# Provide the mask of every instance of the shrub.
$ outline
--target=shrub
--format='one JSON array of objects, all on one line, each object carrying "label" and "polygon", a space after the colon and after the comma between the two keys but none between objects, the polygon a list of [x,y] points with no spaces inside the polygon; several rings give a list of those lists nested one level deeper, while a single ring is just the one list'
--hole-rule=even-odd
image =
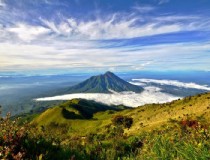
[{"label": "shrub", "polygon": [[62,154],[64,151],[60,146],[58,141],[57,141],[51,137],[46,138],[45,136],[40,133],[37,133],[37,130],[35,130],[28,125],[21,126],[18,126],[18,121],[17,119],[12,121],[10,119],[10,114],[7,114],[6,118],[3,118],[0,122],[0,131],[1,129],[0,136],[0,159],[40,159],[40,157],[44,159],[64,159],[68,158],[65,156],[71,156],[67,154]]},{"label": "shrub", "polygon": [[117,115],[113,117],[112,122],[115,126],[123,126],[124,128],[128,128],[128,129],[132,126],[133,122],[133,118],[125,116],[119,115]]}]

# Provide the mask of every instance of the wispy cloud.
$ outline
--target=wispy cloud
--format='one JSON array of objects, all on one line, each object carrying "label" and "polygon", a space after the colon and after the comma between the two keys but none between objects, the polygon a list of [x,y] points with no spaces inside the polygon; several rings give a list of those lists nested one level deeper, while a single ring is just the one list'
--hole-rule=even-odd
[{"label": "wispy cloud", "polygon": [[136,6],[132,7],[135,11],[137,11],[141,13],[145,13],[150,12],[156,9],[156,7],[147,5],[148,6],[142,5],[134,5]]},{"label": "wispy cloud", "polygon": [[52,30],[54,33],[65,36],[71,38],[81,39],[84,38],[92,40],[113,39],[125,39],[139,37],[151,36],[161,34],[189,31],[202,30],[209,30],[210,23],[210,19],[206,18],[205,20],[198,16],[191,15],[187,16],[181,16],[183,15],[175,16],[166,15],[168,16],[148,17],[146,18],[150,21],[146,22],[145,23],[145,19],[141,16],[131,15],[123,16],[123,17],[119,14],[114,14],[111,16],[107,16],[110,18],[98,19],[86,21],[77,20],[73,18],[65,18],[59,23],[44,19],[41,18],[41,20],[45,26]]},{"label": "wispy cloud", "polygon": [[185,21],[190,22],[194,22],[199,21],[199,20],[201,17],[197,15],[187,15],[189,16],[183,15],[163,15],[165,16],[160,16],[153,18],[158,21],[173,22],[178,22],[182,21],[187,22]]},{"label": "wispy cloud", "polygon": [[7,31],[16,35],[22,40],[25,41],[29,41],[40,38],[40,36],[46,35],[50,33],[51,31],[50,29],[40,26],[33,26],[21,23],[19,23],[14,26],[7,28],[6,27],[6,31]]},{"label": "wispy cloud", "polygon": [[[161,25],[160,23],[156,22],[157,23],[153,23],[138,25],[136,24],[139,19],[140,18],[134,17],[130,19],[125,18],[120,20],[114,16],[110,19],[106,20],[105,21],[101,19],[92,21],[84,22],[77,22],[76,20],[72,19],[67,19],[67,21],[62,22],[58,24],[55,24],[54,22],[46,20],[42,20],[42,22],[54,32],[60,35],[68,36],[70,38],[86,38],[92,40],[113,39],[118,39],[131,38],[148,36],[160,34],[176,32],[180,31],[184,29],[181,25],[177,24],[165,24]],[[188,29],[186,28],[185,28],[186,31]]]},{"label": "wispy cloud", "polygon": [[[131,70],[150,69],[158,67],[160,69],[170,68],[171,69],[175,69],[180,66],[179,70],[180,69],[196,69],[196,67],[202,69],[205,65],[205,70],[210,70],[207,64],[210,62],[210,58],[207,58],[209,53],[210,47],[209,43],[205,43],[201,44],[200,43],[178,44],[172,44],[149,46],[132,46],[116,48],[100,48],[101,43],[95,41],[91,42],[84,42],[80,41],[74,42],[58,42],[60,41],[55,41],[50,44],[41,46],[36,44],[32,45],[27,44],[17,44],[3,43],[0,47],[1,54],[0,57],[0,65],[2,69],[11,69],[15,67],[17,69],[24,69],[31,68],[35,69],[54,68],[85,68],[96,68],[100,69],[105,70],[109,68],[114,68],[117,70]],[[197,52],[203,53],[199,57],[199,61],[198,63]],[[134,49],[134,51],[130,51],[130,48]],[[192,66],[192,63],[196,63],[196,65]]]},{"label": "wispy cloud", "polygon": [[194,83],[188,83],[182,82],[175,80],[165,80],[149,79],[132,79],[133,82],[131,83],[134,84],[138,85],[139,81],[142,85],[142,83],[156,83],[162,85],[169,85],[179,87],[186,88],[190,88],[202,90],[210,91],[210,87],[206,85],[201,85]]},{"label": "wispy cloud", "polygon": [[[88,19],[82,18],[76,18],[72,16],[64,16],[62,13],[58,12],[51,18],[46,19],[44,15],[40,15],[35,21],[36,23],[31,24],[27,22],[18,21],[19,17],[16,16],[16,12],[20,12],[17,9],[14,13],[14,9],[10,12],[8,8],[2,12],[0,18],[0,23],[2,19],[8,18],[5,22],[11,20],[10,24],[4,26],[4,32],[9,32],[14,33],[21,39],[25,41],[29,41],[34,40],[40,38],[39,34],[40,35],[47,35],[43,38],[48,38],[54,35],[62,36],[72,40],[73,39],[83,39],[96,40],[119,39],[129,39],[139,37],[151,36],[163,34],[182,32],[200,30],[209,30],[210,24],[210,19],[207,17],[203,17],[200,15],[177,15],[171,14],[152,16],[154,15],[148,15],[144,16],[144,14],[138,12],[150,12],[156,10],[156,6],[146,5],[138,5],[140,4],[132,6],[133,10],[131,13],[127,12],[118,12],[105,15],[102,16],[98,15],[97,17]],[[25,14],[20,11],[21,17],[27,20],[29,17]]]}]

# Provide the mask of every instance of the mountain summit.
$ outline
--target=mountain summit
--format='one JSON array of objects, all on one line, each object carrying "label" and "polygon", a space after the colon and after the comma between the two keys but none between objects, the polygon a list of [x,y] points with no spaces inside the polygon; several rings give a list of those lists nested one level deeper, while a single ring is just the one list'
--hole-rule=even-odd
[{"label": "mountain summit", "polygon": [[113,73],[109,71],[102,75],[94,76],[93,76],[86,80],[78,84],[67,89],[67,93],[111,93],[110,89],[116,92],[128,91],[132,91],[138,93],[143,91],[143,89],[142,87],[131,84],[123,80],[117,76]]}]

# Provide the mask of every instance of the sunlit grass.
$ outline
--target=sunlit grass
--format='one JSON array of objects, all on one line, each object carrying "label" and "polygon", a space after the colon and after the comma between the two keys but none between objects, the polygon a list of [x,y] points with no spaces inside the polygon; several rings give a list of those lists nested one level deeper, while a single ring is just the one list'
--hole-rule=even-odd
[{"label": "sunlit grass", "polygon": [[[121,111],[101,111],[94,113],[92,118],[88,119],[77,117],[73,114],[66,118],[62,113],[63,107],[79,115],[83,115],[77,109],[66,106],[69,102],[56,107],[47,110],[39,116],[35,115],[35,119],[30,124],[26,123],[19,126],[17,120],[11,121],[8,117],[1,120],[0,131],[0,158],[19,156],[40,159],[49,159],[53,157],[59,157],[59,159],[82,159],[86,160],[90,159],[105,160],[103,159],[114,160],[123,159],[127,160],[132,159],[165,160],[183,160],[187,159],[192,160],[205,160],[210,159],[210,139],[209,116],[210,94],[204,94],[186,98],[182,100],[177,100],[170,103],[162,104],[151,104],[139,107],[135,109],[128,109]],[[129,128],[125,121],[127,118],[129,121]],[[73,104],[79,103],[75,100],[70,102]]]}]

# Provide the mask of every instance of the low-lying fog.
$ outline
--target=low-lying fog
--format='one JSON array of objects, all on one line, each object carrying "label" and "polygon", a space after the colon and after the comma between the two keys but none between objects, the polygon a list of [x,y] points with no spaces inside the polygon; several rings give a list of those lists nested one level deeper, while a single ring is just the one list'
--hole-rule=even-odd
[{"label": "low-lying fog", "polygon": [[145,79],[132,79],[130,83],[141,86],[145,89],[142,93],[126,92],[119,92],[121,93],[114,92],[110,93],[112,94],[90,93],[82,93],[72,94],[60,95],[52,97],[47,97],[35,99],[38,101],[43,101],[64,100],[70,100],[76,98],[81,98],[89,100],[92,100],[110,105],[111,104],[115,105],[119,105],[122,104],[126,106],[135,107],[146,104],[153,103],[163,103],[172,101],[184,97],[180,95],[182,91],[183,93],[186,89],[195,90],[204,90],[209,91],[210,89],[207,85],[201,85],[194,83],[186,83],[178,81],[172,80],[165,80]]},{"label": "low-lying fog", "polygon": [[132,107],[136,107],[144,104],[151,103],[162,103],[167,102],[180,98],[172,95],[160,92],[160,89],[156,87],[145,87],[145,89],[142,93],[126,92],[119,92],[121,93],[114,92],[111,94],[91,93],[85,93],[70,94],[57,96],[51,97],[41,98],[35,99],[38,101],[42,101],[61,100],[68,100],[76,98],[81,98],[89,100],[92,100],[110,105],[110,104],[117,105],[123,104],[123,105]]}]

